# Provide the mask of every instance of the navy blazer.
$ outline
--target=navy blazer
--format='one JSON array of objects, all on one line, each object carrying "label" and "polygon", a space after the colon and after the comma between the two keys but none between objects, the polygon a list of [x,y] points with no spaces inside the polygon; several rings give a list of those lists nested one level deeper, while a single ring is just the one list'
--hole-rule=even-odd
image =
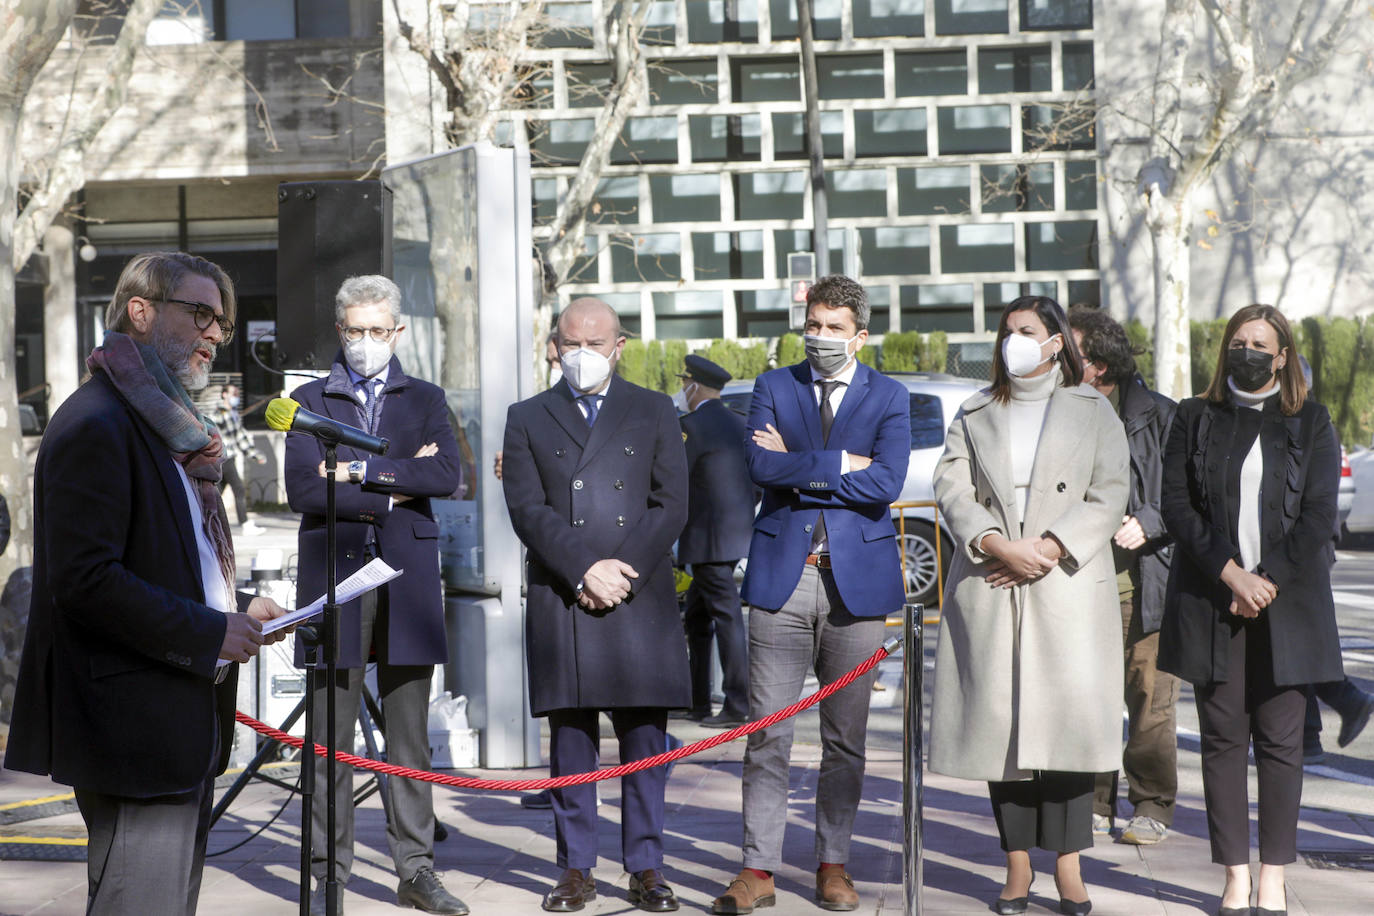
[{"label": "navy blazer", "polygon": [[703,402],[680,420],[688,464],[688,520],[679,538],[678,559],[680,564],[734,562],[748,554],[756,499],[746,460],[746,440],[748,436],[743,420],[716,397]]},{"label": "navy blazer", "polygon": [[[594,426],[589,428],[566,382],[509,407],[504,439],[503,486],[512,525],[527,549],[526,647],[531,713],[537,716],[563,708],[684,707],[690,703],[690,677],[672,570],[671,547],[686,519],[686,463],[680,428],[670,399],[613,376]],[[605,558],[618,558],[638,572],[630,598],[612,609],[591,612],[578,605],[574,589],[590,566]]]},{"label": "navy blazer", "polygon": [[[444,391],[436,385],[406,376],[397,358],[392,357],[380,407],[377,434],[391,441],[387,456],[381,458],[340,446],[337,457],[340,467],[352,460],[367,461],[367,480],[359,486],[343,481],[336,484],[337,580],[342,581],[365,564],[364,549],[370,531],[375,537],[382,560],[405,574],[381,587],[389,611],[386,637],[374,639],[379,660],[395,665],[428,665],[448,662],[437,526],[429,499],[451,496],[460,485],[460,453],[450,422]],[[317,471],[325,456],[322,443],[309,434],[294,432],[287,435],[284,473],[289,503],[300,514],[297,599],[301,607],[324,594],[326,586],[326,481]],[[294,391],[291,397],[308,410],[352,426],[365,426],[353,383],[339,354],[327,378],[307,383]],[[341,605],[338,666],[350,668],[364,666],[359,599]],[[423,458],[413,457],[422,446],[435,442],[438,454]],[[413,498],[392,505],[392,494],[404,494]],[[303,663],[299,643],[295,661]]]},{"label": "navy blazer", "polygon": [[[763,373],[755,383],[747,427],[751,434],[746,453],[753,481],[765,490],[762,506],[754,527],[742,597],[749,604],[768,609],[780,609],[799,583],[817,517],[823,509],[834,580],[847,610],[855,616],[881,616],[900,610],[905,599],[897,542],[888,506],[899,497],[909,463],[911,444],[909,396],[904,385],[860,363],[836,414],[828,442],[822,440],[818,398],[808,362]],[[770,424],[782,434],[787,453],[771,452],[752,443],[752,432]],[[841,451],[873,458],[870,467],[841,475]]]},{"label": "navy blazer", "polygon": [[124,797],[148,797],[189,791],[225,767],[231,745],[237,664],[218,689],[212,679],[226,629],[224,614],[204,604],[200,561],[185,488],[163,441],[123,400],[103,372],[98,371],[56,410],[40,446],[35,475],[35,557],[32,599],[5,760],[6,768],[45,775],[60,783]]}]

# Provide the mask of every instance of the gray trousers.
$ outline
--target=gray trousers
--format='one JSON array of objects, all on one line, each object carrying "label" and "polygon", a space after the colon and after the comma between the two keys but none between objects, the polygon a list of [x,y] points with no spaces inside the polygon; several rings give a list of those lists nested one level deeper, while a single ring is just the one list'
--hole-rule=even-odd
[{"label": "gray trousers", "polygon": [[[428,706],[433,666],[400,666],[377,663],[378,690],[385,726],[387,763],[429,771]],[[391,816],[387,825],[388,842],[398,876],[407,881],[422,867],[432,867],[434,820],[431,783],[393,776],[386,779]],[[336,762],[334,791],[336,811],[336,878],[342,887],[351,873],[354,842],[353,768]],[[352,752],[365,668],[340,669],[336,670],[336,717],[334,733],[335,749]],[[316,758],[316,791],[312,807],[313,842],[310,869],[317,880],[325,880],[327,831],[326,760]],[[362,598],[362,645],[365,654],[378,625],[375,590]],[[316,730],[322,741],[325,725],[325,673],[320,669],[313,701]]]},{"label": "gray trousers", "polygon": [[88,915],[97,916],[196,913],[209,828],[214,779],[210,778],[197,789],[185,794],[150,798],[132,798],[76,789],[76,799],[88,832]]},{"label": "gray trousers", "polygon": [[[884,641],[885,617],[854,617],[844,606],[829,571],[806,565],[796,590],[779,611],[752,608],[749,617],[749,688],[751,720],[763,717],[799,700],[807,672],[814,671],[822,685],[834,681],[872,655]],[[821,762],[816,793],[816,854],[818,862],[847,863],[852,830],[862,789],[867,721],[875,670],[820,703]],[[743,770],[743,865],[772,872],[780,868],[788,802],[790,753],[795,729],[791,718],[748,737]]]}]

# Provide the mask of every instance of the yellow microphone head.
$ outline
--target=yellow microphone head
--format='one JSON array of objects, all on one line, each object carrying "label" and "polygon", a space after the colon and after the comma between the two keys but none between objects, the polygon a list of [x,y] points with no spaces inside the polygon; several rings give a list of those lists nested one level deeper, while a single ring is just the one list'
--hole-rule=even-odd
[{"label": "yellow microphone head", "polygon": [[265,419],[270,429],[281,431],[290,431],[296,413],[300,406],[299,403],[289,398],[275,398],[269,402],[265,410]]}]

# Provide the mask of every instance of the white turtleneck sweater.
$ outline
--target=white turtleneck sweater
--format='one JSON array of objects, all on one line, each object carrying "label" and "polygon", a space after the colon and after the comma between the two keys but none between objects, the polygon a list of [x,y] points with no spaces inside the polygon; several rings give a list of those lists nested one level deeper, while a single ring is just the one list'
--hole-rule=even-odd
[{"label": "white turtleneck sweater", "polygon": [[1011,447],[1011,469],[1019,515],[1023,526],[1028,502],[1029,488],[1039,441],[1051,394],[1063,378],[1057,363],[1052,363],[1049,370],[1041,375],[1029,378],[1012,377],[1010,381],[1009,440]]},{"label": "white turtleneck sweater", "polygon": [[[1261,493],[1263,473],[1262,435],[1257,435],[1243,462],[1240,480],[1240,502],[1237,518],[1237,532],[1242,568],[1253,573],[1259,563],[1262,543],[1261,536]],[[1268,389],[1257,392],[1248,392],[1237,387],[1232,379],[1228,377],[1227,382],[1233,402],[1239,407],[1261,410],[1268,399],[1279,393],[1280,387],[1277,381]]]}]

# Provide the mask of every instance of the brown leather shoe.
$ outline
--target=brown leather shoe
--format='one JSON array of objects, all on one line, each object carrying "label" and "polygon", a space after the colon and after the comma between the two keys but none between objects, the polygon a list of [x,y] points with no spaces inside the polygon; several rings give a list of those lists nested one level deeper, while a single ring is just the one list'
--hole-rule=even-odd
[{"label": "brown leather shoe", "polygon": [[775,905],[775,892],[773,877],[761,878],[748,868],[742,870],[731,882],[722,896],[715,898],[710,911],[719,916],[735,916],[752,913],[756,907],[766,907]]},{"label": "brown leather shoe", "polygon": [[564,871],[558,883],[543,899],[542,908],[549,912],[574,912],[583,909],[587,902],[596,899],[595,883],[590,869],[584,874],[581,870],[569,868]]},{"label": "brown leather shoe", "polygon": [[857,909],[860,899],[854,888],[854,882],[846,872],[843,865],[825,865],[818,870],[816,881],[816,901],[821,908],[832,911],[849,911]]}]

